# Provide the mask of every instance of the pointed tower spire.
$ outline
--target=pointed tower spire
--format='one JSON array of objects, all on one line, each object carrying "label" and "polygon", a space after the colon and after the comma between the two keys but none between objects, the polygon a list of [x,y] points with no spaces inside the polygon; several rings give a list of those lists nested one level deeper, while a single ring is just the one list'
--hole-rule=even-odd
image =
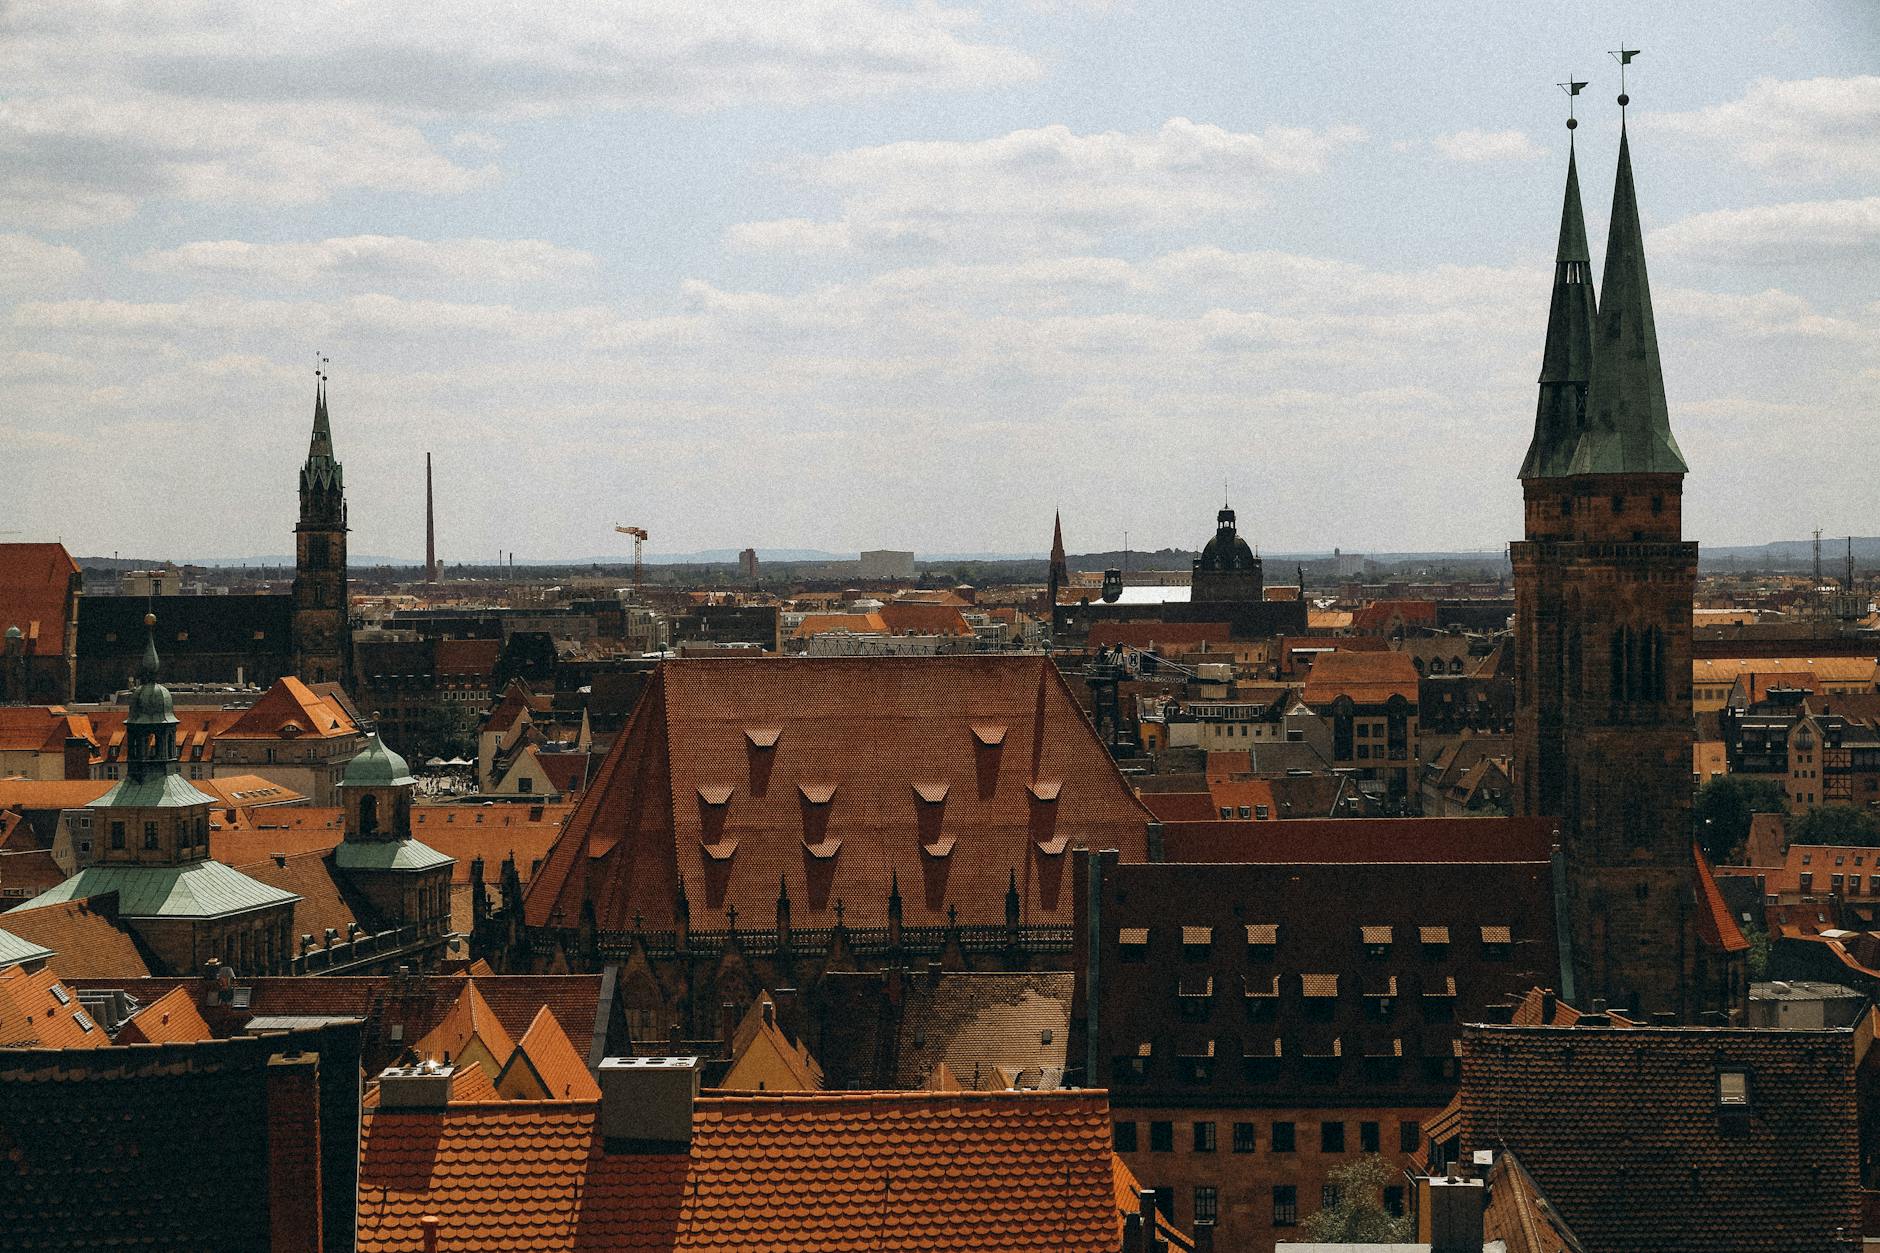
[{"label": "pointed tower spire", "polygon": [[1568,469],[1573,474],[1684,474],[1689,470],[1670,429],[1627,135],[1623,122],[1603,278],[1595,329],[1593,370],[1587,394],[1585,428]]},{"label": "pointed tower spire", "polygon": [[1593,337],[1596,307],[1574,150],[1570,139],[1569,160],[1533,438],[1518,476],[1523,479],[1557,477],[1565,474],[1584,426],[1585,403],[1593,362]]}]

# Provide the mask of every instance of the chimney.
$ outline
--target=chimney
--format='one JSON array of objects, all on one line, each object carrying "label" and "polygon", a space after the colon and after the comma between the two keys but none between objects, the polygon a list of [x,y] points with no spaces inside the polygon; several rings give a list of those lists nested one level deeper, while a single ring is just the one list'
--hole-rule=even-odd
[{"label": "chimney", "polygon": [[1138,1211],[1143,1230],[1143,1247],[1146,1253],[1161,1253],[1163,1242],[1157,1237],[1156,1203],[1154,1189],[1143,1188],[1138,1192]]},{"label": "chimney", "polygon": [[422,1247],[423,1253],[437,1253],[438,1247],[438,1232],[440,1221],[438,1217],[433,1215],[424,1215],[420,1220]]},{"label": "chimney", "polygon": [[1422,1211],[1428,1224],[1428,1241],[1431,1253],[1484,1253],[1484,1228],[1483,1219],[1485,1187],[1481,1180],[1458,1178],[1453,1171],[1448,1177],[1425,1180],[1425,1204]]},{"label": "chimney", "polygon": [[280,1053],[269,1058],[266,1071],[268,1216],[270,1234],[269,1253],[320,1253],[322,1246],[323,1200],[321,1165],[320,1097],[317,1053]]},{"label": "chimney", "polygon": [[1551,1025],[1555,1018],[1558,1006],[1558,999],[1553,989],[1545,989],[1542,994],[1541,1007],[1541,1017],[1542,1025]]},{"label": "chimney", "polygon": [[1141,1213],[1132,1212],[1125,1215],[1123,1232],[1122,1253],[1145,1253]]},{"label": "chimney", "polygon": [[601,1090],[600,1125],[607,1150],[613,1153],[679,1153],[687,1151],[692,1135],[693,1108],[700,1087],[701,1061],[697,1056],[670,1057],[612,1057],[603,1059],[597,1072]]},{"label": "chimney", "polygon": [[381,1108],[426,1109],[441,1110],[448,1104],[455,1070],[449,1065],[427,1060],[408,1066],[392,1066],[382,1071],[379,1077]]},{"label": "chimney", "polygon": [[425,577],[427,582],[435,582],[438,577],[435,537],[434,503],[432,479],[432,454],[427,451],[426,458],[426,568]]},{"label": "chimney", "polygon": [[720,1038],[725,1057],[729,1057],[741,1018],[737,1007],[734,1003],[727,1001],[720,1004]]}]

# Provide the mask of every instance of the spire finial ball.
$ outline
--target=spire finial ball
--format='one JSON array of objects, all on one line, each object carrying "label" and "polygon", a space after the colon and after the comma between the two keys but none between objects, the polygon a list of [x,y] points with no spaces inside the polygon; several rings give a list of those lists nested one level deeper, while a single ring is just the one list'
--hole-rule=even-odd
[{"label": "spire finial ball", "polygon": [[1569,118],[1566,123],[1567,129],[1572,130],[1577,129],[1577,119]]},{"label": "spire finial ball", "polygon": [[1618,104],[1623,108],[1629,104],[1629,94],[1621,93],[1617,99]]},{"label": "spire finial ball", "polygon": [[154,626],[157,620],[155,613],[147,613],[144,618],[144,622],[147,627]]}]

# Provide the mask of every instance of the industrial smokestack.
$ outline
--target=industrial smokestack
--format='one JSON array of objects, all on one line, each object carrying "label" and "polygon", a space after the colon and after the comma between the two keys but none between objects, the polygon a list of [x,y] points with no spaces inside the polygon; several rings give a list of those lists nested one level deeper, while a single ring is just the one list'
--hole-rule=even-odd
[{"label": "industrial smokestack", "polygon": [[439,574],[436,555],[432,460],[431,453],[426,453],[426,514],[427,536],[425,576],[427,582],[435,582]]}]

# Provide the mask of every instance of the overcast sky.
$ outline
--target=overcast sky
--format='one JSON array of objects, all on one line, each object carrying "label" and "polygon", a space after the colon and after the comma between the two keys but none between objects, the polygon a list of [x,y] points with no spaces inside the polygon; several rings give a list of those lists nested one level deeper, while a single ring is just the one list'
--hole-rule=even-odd
[{"label": "overcast sky", "polygon": [[1596,266],[1603,248],[1619,122],[1611,47],[1633,45],[1631,133],[1673,424],[1688,459],[1686,533],[1711,544],[1880,529],[1880,7],[1868,0],[1682,5],[1030,0],[974,5],[845,0],[280,3],[276,0],[0,1],[0,527],[89,554],[235,556],[289,551],[318,350],[331,357],[331,404],[358,554],[421,555],[424,451],[438,460],[440,552],[449,561],[624,554],[614,522],[646,526],[653,551],[785,546],[1042,553],[1058,506],[1072,550],[1200,544],[1225,486],[1249,538],[1268,550],[1496,549],[1520,530],[1518,467],[1530,430],[1567,141],[1562,78],[1588,78],[1577,138]]}]

